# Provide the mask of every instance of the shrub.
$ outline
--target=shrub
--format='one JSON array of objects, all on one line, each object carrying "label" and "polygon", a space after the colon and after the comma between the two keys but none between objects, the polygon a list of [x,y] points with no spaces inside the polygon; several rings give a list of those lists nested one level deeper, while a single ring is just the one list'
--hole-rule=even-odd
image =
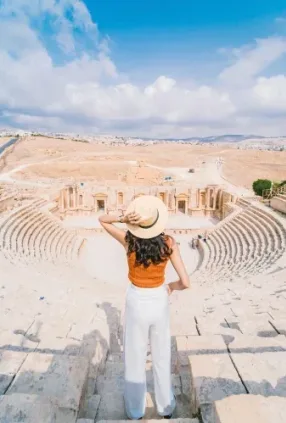
[{"label": "shrub", "polygon": [[254,181],[252,185],[253,190],[257,195],[262,196],[263,191],[267,189],[270,189],[272,185],[272,183],[270,180],[266,179],[259,179],[255,181]]}]

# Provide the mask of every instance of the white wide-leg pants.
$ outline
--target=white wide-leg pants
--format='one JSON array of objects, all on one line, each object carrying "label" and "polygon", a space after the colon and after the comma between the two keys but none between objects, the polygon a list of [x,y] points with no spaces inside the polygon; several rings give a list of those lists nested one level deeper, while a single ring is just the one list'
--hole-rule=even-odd
[{"label": "white wide-leg pants", "polygon": [[127,416],[131,419],[138,419],[144,416],[146,403],[146,365],[148,341],[150,335],[151,351],[152,355],[155,396],[158,414],[162,416],[168,415],[172,413],[175,407],[175,398],[172,390],[171,371],[171,343],[169,321],[169,301],[167,289],[164,285],[158,288],[138,288],[131,284],[127,292],[125,316],[124,349],[125,373],[125,380],[124,397]]}]

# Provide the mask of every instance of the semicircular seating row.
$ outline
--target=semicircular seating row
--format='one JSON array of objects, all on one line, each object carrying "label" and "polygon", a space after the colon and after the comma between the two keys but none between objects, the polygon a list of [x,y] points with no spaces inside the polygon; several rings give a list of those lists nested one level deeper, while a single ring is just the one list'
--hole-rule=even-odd
[{"label": "semicircular seating row", "polygon": [[273,266],[278,265],[278,260],[282,258],[286,252],[286,220],[260,207],[250,204],[244,208],[240,212],[213,231],[211,233],[207,242],[201,242],[203,253],[203,257],[201,263],[194,273],[198,282],[204,282],[225,279],[231,279],[234,277],[245,277],[272,270]]},{"label": "semicircular seating row", "polygon": [[0,249],[8,260],[14,263],[18,261],[29,263],[43,261],[47,261],[57,263],[74,263],[78,256],[80,248],[83,242],[83,238],[77,236],[75,232],[65,229],[56,218],[44,211],[39,210],[45,204],[45,200],[40,199],[20,208],[13,212],[0,223]]}]

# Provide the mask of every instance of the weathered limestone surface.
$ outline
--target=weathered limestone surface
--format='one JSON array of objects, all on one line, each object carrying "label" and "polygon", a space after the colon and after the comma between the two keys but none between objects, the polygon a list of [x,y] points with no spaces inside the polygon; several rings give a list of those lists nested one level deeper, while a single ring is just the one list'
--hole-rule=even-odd
[{"label": "weathered limestone surface", "polygon": [[280,319],[279,318],[272,321],[272,324],[278,332],[282,335],[286,335],[286,319]]},{"label": "weathered limestone surface", "polygon": [[240,317],[240,318],[236,320],[237,325],[242,333],[248,335],[252,335],[262,337],[275,337],[278,335],[277,332],[269,322],[270,318],[268,315],[268,320],[263,316],[258,315],[254,319],[253,315],[251,318],[247,319]]},{"label": "weathered limestone surface", "polygon": [[171,334],[177,336],[181,335],[182,336],[197,336],[198,332],[196,327],[196,323],[193,314],[187,315],[185,313],[183,318],[182,313],[178,309],[171,307],[170,324]]},{"label": "weathered limestone surface", "polygon": [[214,423],[215,416],[214,403],[206,403],[201,405],[200,410],[201,418],[203,423]]},{"label": "weathered limestone surface", "polygon": [[189,356],[205,356],[217,354],[220,355],[224,354],[228,354],[226,345],[222,336],[220,335],[214,335],[210,336],[177,336],[176,339],[178,354],[178,359],[180,366],[189,366]]},{"label": "weathered limestone surface", "polygon": [[20,330],[16,331],[8,330],[1,331],[0,328],[1,333],[0,342],[0,348],[4,350],[9,350],[27,352],[33,352],[36,348],[38,344],[38,340],[34,339],[29,339],[26,335],[24,330]]},{"label": "weathered limestone surface", "polygon": [[221,318],[214,318],[214,317],[210,315],[209,317],[197,317],[197,325],[199,332],[202,336],[213,335],[222,335],[234,337],[237,333],[238,332],[236,328],[229,327],[225,319],[225,316],[221,316]]},{"label": "weathered limestone surface", "polygon": [[4,394],[11,383],[16,374],[23,363],[27,356],[27,353],[10,351],[4,351],[0,351],[0,395]]},{"label": "weathered limestone surface", "polygon": [[248,353],[232,354],[232,358],[244,383],[251,394],[269,396],[271,395],[276,396],[286,396],[286,352],[269,352],[253,354]]},{"label": "weathered limestone surface", "polygon": [[191,376],[193,382],[191,400],[191,406],[194,414],[197,412],[199,407],[203,404],[209,404],[215,401],[231,395],[235,395],[245,393],[245,389],[238,375],[228,354],[212,354],[208,355],[191,356],[189,357]]},{"label": "weathered limestone surface", "polygon": [[274,338],[268,338],[256,336],[248,335],[243,335],[241,334],[234,339],[228,346],[231,354],[240,353],[251,353],[253,354],[269,352],[276,352],[280,351],[281,352],[286,351],[286,336],[279,335]]},{"label": "weathered limestone surface", "polygon": [[92,395],[86,397],[79,414],[79,418],[91,419],[93,421],[95,420],[98,410],[101,398],[100,395]]},{"label": "weathered limestone surface", "polygon": [[35,350],[35,352],[43,353],[48,354],[53,354],[76,355],[80,355],[81,351],[81,342],[77,340],[69,338],[61,338],[51,334],[46,336],[40,341]]},{"label": "weathered limestone surface", "polygon": [[[0,327],[1,331],[8,330],[12,332],[21,332],[25,333],[33,322],[34,318],[31,315],[25,314],[24,315],[21,311],[17,313],[9,313],[1,315]],[[7,298],[14,301],[14,307],[21,306],[22,302],[20,297],[18,298],[19,295],[25,295],[25,294],[17,291],[15,292],[13,291],[9,292],[9,287],[5,286],[5,290],[2,290],[1,294],[5,293]],[[27,305],[29,307],[29,301]]]},{"label": "weathered limestone surface", "polygon": [[37,395],[17,394],[8,395],[0,396],[0,423],[17,423],[15,422],[24,423],[74,423],[76,420],[76,412],[70,409],[60,408],[58,403],[51,400],[51,399],[42,397]]},{"label": "weathered limestone surface", "polygon": [[272,396],[270,397],[266,397],[258,395],[239,395],[237,396],[232,396],[215,402],[215,423],[285,423],[286,398]]},{"label": "weathered limestone surface", "polygon": [[82,357],[78,357],[61,355],[47,355],[36,353],[30,353],[19,371],[7,393],[8,394],[20,393],[23,394],[34,394],[54,399],[56,398],[59,405],[61,407],[73,410],[78,410],[88,373],[88,362],[86,358]]}]

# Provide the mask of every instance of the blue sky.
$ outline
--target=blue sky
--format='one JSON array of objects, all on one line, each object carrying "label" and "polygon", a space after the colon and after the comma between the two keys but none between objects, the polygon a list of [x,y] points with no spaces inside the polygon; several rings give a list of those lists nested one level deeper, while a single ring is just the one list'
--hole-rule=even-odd
[{"label": "blue sky", "polygon": [[286,4],[280,0],[271,1],[257,0],[233,2],[221,1],[195,2],[191,0],[164,1],[154,0],[44,0],[0,0],[0,77],[3,82],[0,87],[0,127],[17,127],[54,130],[162,137],[222,134],[228,132],[286,135],[286,124],[282,118],[286,112]]},{"label": "blue sky", "polygon": [[190,0],[167,1],[157,0],[102,0],[96,1],[84,0],[92,16],[98,22],[99,30],[110,36],[113,58],[121,69],[127,72],[132,68],[134,70],[146,67],[151,73],[168,66],[171,73],[184,73],[199,74],[205,67],[210,68],[210,73],[216,63],[207,63],[209,56],[222,67],[224,61],[215,54],[220,47],[229,48],[239,47],[258,38],[266,37],[272,34],[286,32],[286,22],[278,23],[275,18],[286,16],[286,3],[282,0],[271,1],[267,0],[216,1],[210,0],[201,2]]}]

